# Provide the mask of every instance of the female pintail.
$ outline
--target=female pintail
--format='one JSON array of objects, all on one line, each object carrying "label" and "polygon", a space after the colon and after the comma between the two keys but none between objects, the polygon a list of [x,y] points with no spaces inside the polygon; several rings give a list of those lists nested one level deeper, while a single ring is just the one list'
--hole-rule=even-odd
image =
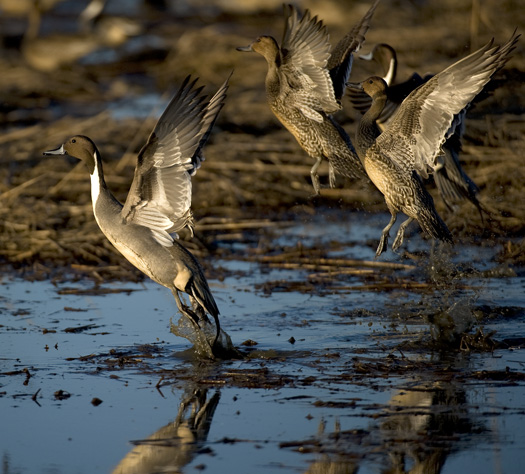
[{"label": "female pintail", "polygon": [[291,5],[287,6],[284,34],[281,46],[272,36],[260,36],[248,46],[236,48],[240,51],[254,51],[260,54],[267,60],[268,68],[265,83],[268,103],[273,113],[292,134],[307,154],[316,160],[311,170],[311,178],[315,193],[319,194],[320,188],[318,170],[323,158],[328,159],[329,167],[330,185],[335,186],[335,173],[351,178],[362,178],[366,175],[348,135],[331,115],[341,109],[340,103],[351,68],[354,53],[361,47],[372,16],[379,2],[376,0],[366,14],[338,44],[331,53],[328,33],[323,23],[306,10],[304,15],[300,20],[297,10]]},{"label": "female pintail", "polygon": [[[433,177],[439,193],[447,207],[452,210],[456,203],[467,199],[475,205],[483,221],[482,211],[484,209],[478,198],[479,194],[479,188],[463,169],[459,157],[461,150],[461,141],[464,130],[466,112],[468,105],[456,115],[452,124],[452,128],[447,134],[448,138],[442,146],[443,156],[442,166],[435,170]],[[421,77],[416,71],[406,80],[401,82],[396,80],[398,63],[396,51],[389,44],[381,43],[374,46],[371,52],[359,56],[360,59],[375,61],[380,65],[383,71],[383,79],[388,86],[386,103],[376,122],[383,130],[395,112],[402,102],[412,91],[431,78],[431,73]],[[364,114],[371,104],[371,98],[364,92],[349,88],[348,94],[354,108]]]},{"label": "female pintail", "polygon": [[515,31],[508,42],[499,47],[493,45],[493,41],[431,78],[408,95],[382,132],[376,122],[387,101],[387,85],[381,77],[372,77],[353,87],[362,88],[372,99],[372,105],[361,119],[356,135],[356,149],[371,180],[383,194],[391,215],[390,221],[383,231],[376,255],[380,255],[387,247],[389,231],[395,222],[398,211],[405,213],[409,218],[400,226],[392,247],[395,251],[402,244],[405,228],[415,219],[429,236],[448,242],[453,241],[450,232],[436,211],[431,197],[422,184],[422,180],[441,166],[439,157],[455,116],[462,111],[482,89],[496,71],[504,66],[519,37]]}]

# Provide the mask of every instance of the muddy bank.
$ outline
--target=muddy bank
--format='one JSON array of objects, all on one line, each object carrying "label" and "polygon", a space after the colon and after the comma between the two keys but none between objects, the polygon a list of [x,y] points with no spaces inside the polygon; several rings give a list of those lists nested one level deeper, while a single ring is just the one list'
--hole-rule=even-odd
[{"label": "muddy bank", "polygon": [[[43,158],[41,152],[57,145],[71,134],[82,133],[94,139],[102,152],[108,184],[120,200],[125,198],[133,173],[135,157],[175,87],[189,73],[199,76],[211,94],[233,69],[228,102],[220,116],[205,154],[207,159],[195,177],[193,207],[197,222],[196,238],[186,236],[188,246],[200,256],[214,254],[218,239],[239,240],[254,238],[259,229],[286,221],[297,221],[327,209],[335,209],[346,219],[349,211],[376,212],[386,208],[378,191],[364,183],[339,180],[336,189],[323,189],[321,196],[313,200],[309,172],[312,163],[288,133],[277,123],[265,102],[264,79],[266,64],[260,56],[235,52],[235,46],[244,45],[263,32],[280,38],[283,24],[281,6],[272,2],[240,7],[234,2],[212,4],[205,7],[197,3],[154,5],[137,2],[123,10],[109,1],[105,19],[124,19],[137,27],[121,45],[108,47],[98,42],[84,57],[52,67],[35,64],[28,50],[53,34],[75,35],[78,30],[79,5],[65,1],[42,14],[39,32],[34,38],[28,34],[28,16],[2,16],[3,52],[0,60],[3,73],[0,79],[1,108],[0,171],[0,257],[3,264],[30,278],[141,279],[141,275],[116,254],[97,228],[91,213],[88,175],[83,166],[65,159]],[[482,201],[492,213],[483,220],[468,202],[451,212],[436,195],[437,207],[458,241],[498,247],[498,258],[521,268],[524,263],[525,208],[523,203],[525,136],[524,117],[525,103],[523,47],[521,43],[505,68],[497,74],[480,100],[470,109],[462,155],[465,170],[480,187]],[[396,47],[400,62],[400,78],[414,72],[438,71],[494,36],[499,43],[508,38],[515,27],[525,24],[524,12],[514,1],[461,5],[454,2],[384,2],[379,5],[367,37],[367,47],[384,40]],[[335,43],[363,13],[369,3],[302,2],[325,21]],[[347,100],[338,118],[352,136],[358,116]],[[351,79],[358,80],[371,72],[371,66],[355,60]],[[322,183],[327,184],[327,168],[322,168]],[[95,28],[90,37],[98,37]]]}]

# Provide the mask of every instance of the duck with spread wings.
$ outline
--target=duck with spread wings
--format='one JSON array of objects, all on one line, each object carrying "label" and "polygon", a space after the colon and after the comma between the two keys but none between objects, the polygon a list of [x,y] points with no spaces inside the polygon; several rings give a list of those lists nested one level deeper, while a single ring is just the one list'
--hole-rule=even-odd
[{"label": "duck with spread wings", "polygon": [[301,146],[315,161],[310,173],[315,193],[319,195],[320,187],[318,169],[324,158],[328,161],[330,185],[334,187],[336,174],[351,178],[367,178],[347,132],[331,116],[341,109],[341,101],[351,69],[354,54],[362,46],[372,16],[379,2],[376,0],[364,16],[336,46],[332,52],[328,33],[322,21],[307,10],[300,19],[296,7],[289,5],[285,7],[286,17],[283,39],[280,46],[272,36],[260,36],[248,46],[236,48],[240,51],[253,51],[262,55],[267,61],[268,69],[265,81],[267,99],[271,110],[279,120],[292,134]]},{"label": "duck with spread wings", "polygon": [[[220,334],[219,311],[199,262],[179,241],[176,233],[186,227],[193,231],[193,221],[191,209],[192,191],[191,176],[197,171],[203,159],[202,150],[209,136],[214,123],[225,101],[228,84],[228,79],[208,102],[202,91],[203,87],[196,87],[197,80],[187,77],[157,123],[147,142],[139,153],[131,187],[124,205],[117,200],[107,186],[104,178],[101,155],[94,142],[88,137],[81,135],[73,136],[57,149],[45,152],[44,155],[70,155],[84,162],[91,176],[91,193],[94,216],[101,230],[112,244],[136,267],[156,282],[170,289],[174,296],[179,310],[198,329],[210,323],[207,315],[211,315],[215,323],[215,337],[210,346],[212,350]],[[181,298],[181,292],[188,295],[190,305],[185,304]]]}]

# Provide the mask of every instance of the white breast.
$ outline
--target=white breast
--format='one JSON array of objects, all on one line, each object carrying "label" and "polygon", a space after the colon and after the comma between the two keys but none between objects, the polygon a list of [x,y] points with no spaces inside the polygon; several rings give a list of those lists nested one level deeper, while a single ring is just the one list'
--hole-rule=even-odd
[{"label": "white breast", "polygon": [[95,165],[95,169],[91,175],[91,194],[93,207],[95,210],[96,203],[100,194],[100,190],[99,173],[97,161],[96,156],[94,156]]}]

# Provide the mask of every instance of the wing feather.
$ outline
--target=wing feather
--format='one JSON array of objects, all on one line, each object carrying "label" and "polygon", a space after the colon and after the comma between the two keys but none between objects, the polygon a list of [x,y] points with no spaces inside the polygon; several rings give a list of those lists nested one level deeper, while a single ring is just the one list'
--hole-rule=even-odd
[{"label": "wing feather", "polygon": [[300,104],[299,108],[303,109],[307,107],[317,112],[334,113],[341,108],[335,96],[331,78],[328,69],[326,68],[330,53],[329,35],[322,21],[312,16],[307,9],[300,20],[296,8],[291,5],[287,5],[287,16],[283,38],[281,45],[281,59],[280,72],[283,86],[281,94],[284,101],[291,93],[294,102]]},{"label": "wing feather", "polygon": [[390,120],[385,130],[375,141],[382,149],[390,151],[389,156],[402,168],[417,171],[422,177],[426,177],[441,164],[436,159],[442,153],[441,148],[448,136],[455,116],[463,110],[483,88],[495,72],[503,66],[509,58],[509,53],[515,48],[519,35],[514,32],[509,41],[500,47],[493,46],[493,41],[434,76],[413,91],[402,103]]},{"label": "wing feather", "polygon": [[353,53],[359,51],[364,43],[366,32],[368,31],[371,19],[378,5],[380,0],[376,0],[366,13],[340,41],[336,45],[327,63],[327,67],[330,73],[336,99],[340,101],[346,88],[347,82],[351,72],[353,60]]},{"label": "wing feather", "polygon": [[210,101],[206,103],[206,96],[202,94],[203,87],[196,87],[197,79],[193,80],[188,76],[158,121],[146,144],[139,153],[133,181],[125,204],[122,210],[122,217],[125,222],[141,225],[150,228],[157,241],[166,246],[173,245],[173,237],[169,235],[176,232],[187,226],[192,229],[193,223],[191,208],[192,191],[191,178],[202,162],[202,149],[210,135],[211,129],[224,103],[229,77]]}]

